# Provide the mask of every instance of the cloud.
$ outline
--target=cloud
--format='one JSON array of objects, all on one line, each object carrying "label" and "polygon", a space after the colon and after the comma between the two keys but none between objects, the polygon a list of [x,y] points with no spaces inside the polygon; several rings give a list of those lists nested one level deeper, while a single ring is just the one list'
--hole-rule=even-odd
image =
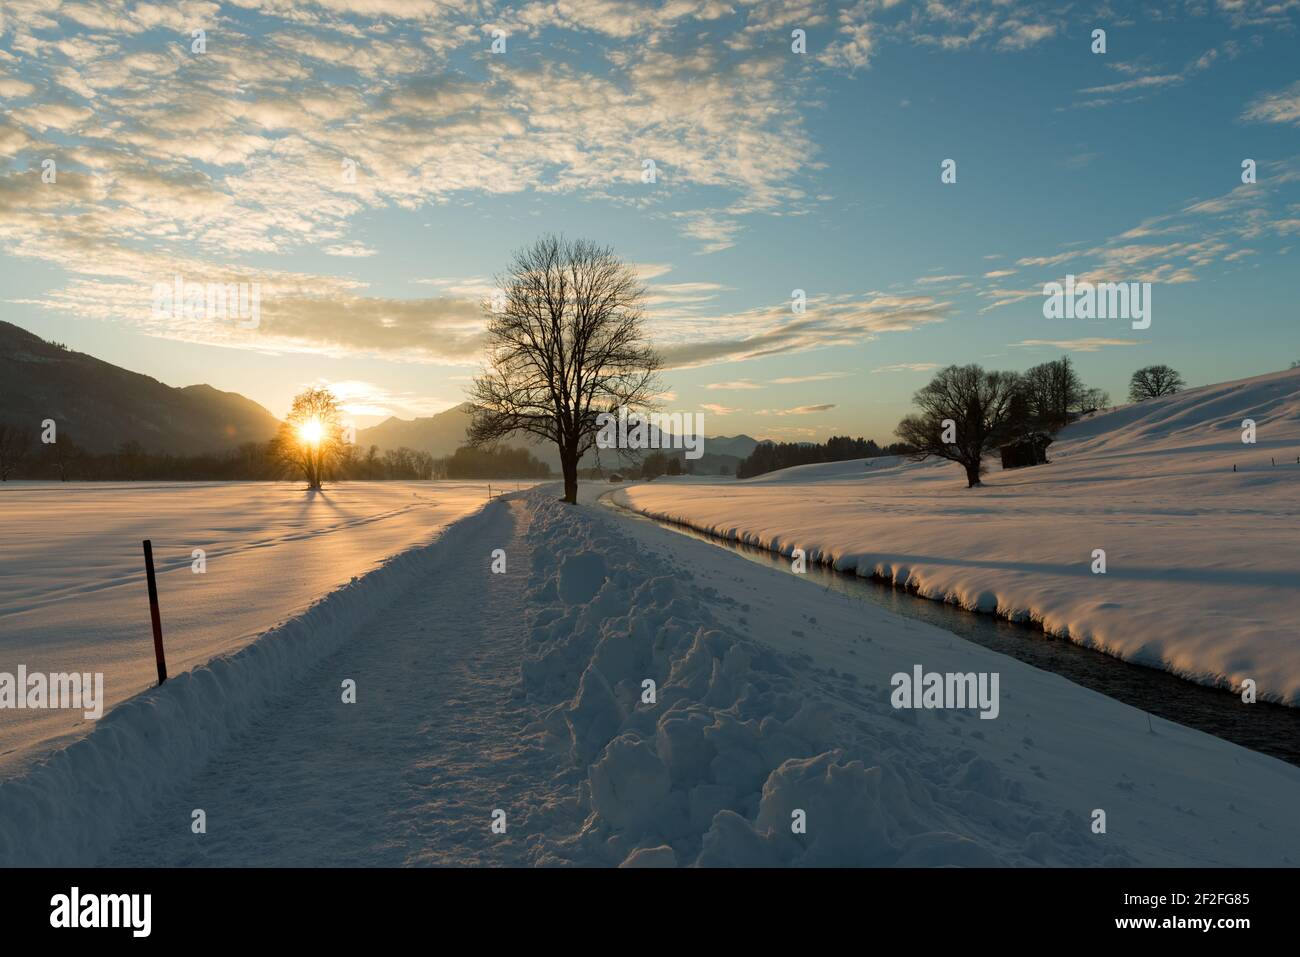
[{"label": "cloud", "polygon": [[1038,347],[1042,346],[1059,348],[1066,351],[1085,352],[1095,352],[1107,347],[1121,347],[1141,345],[1142,341],[1138,340],[1112,338],[1081,338],[1064,340],[1029,339],[1009,344],[1014,347]]},{"label": "cloud", "polygon": [[1240,47],[1236,40],[1227,40],[1221,46],[1208,49],[1188,62],[1177,72],[1156,73],[1143,64],[1120,61],[1110,64],[1111,68],[1130,78],[1113,83],[1083,88],[1077,92],[1093,98],[1074,103],[1075,108],[1100,108],[1119,102],[1132,103],[1141,101],[1151,94],[1179,86],[1212,67],[1219,59],[1234,60],[1240,53]]},{"label": "cloud", "polygon": [[886,372],[920,372],[931,371],[940,367],[940,363],[928,362],[902,362],[883,366],[872,369],[873,373]]},{"label": "cloud", "polygon": [[361,380],[321,380],[303,384],[329,389],[339,399],[341,408],[348,417],[383,417],[394,416],[407,419],[434,415],[455,406],[461,400],[447,400],[424,396],[409,391],[395,392],[381,385]]},{"label": "cloud", "polygon": [[709,282],[680,282],[678,283],[653,283],[648,285],[645,300],[646,306],[654,311],[657,316],[681,313],[717,298],[717,294],[730,288],[721,284]]},{"label": "cloud", "polygon": [[700,252],[704,254],[718,252],[735,246],[735,239],[741,227],[738,221],[712,210],[699,210],[673,213],[673,217],[685,223],[683,230],[684,234],[703,243]]},{"label": "cloud", "polygon": [[489,298],[497,288],[492,278],[475,276],[462,278],[423,278],[412,280],[416,284],[433,286],[443,295],[478,301]]},{"label": "cloud", "polygon": [[377,254],[377,250],[370,248],[359,242],[341,244],[335,244],[324,247],[323,251],[330,256],[358,258],[370,257]]},{"label": "cloud", "polygon": [[[796,376],[785,376],[772,379],[767,385],[783,385],[802,384],[833,380],[850,376],[847,372],[829,372],[825,372]],[[747,379],[708,384],[704,387],[709,390],[733,390],[738,391],[763,389],[766,385]]]},{"label": "cloud", "polygon": [[794,314],[787,303],[728,315],[710,315],[655,325],[667,368],[686,368],[807,351],[812,349],[870,341],[880,333],[905,331],[948,319],[953,306],[928,296],[901,296],[875,292],[860,296],[823,297],[809,300],[804,315]]},{"label": "cloud", "polygon": [[831,67],[852,71],[868,67],[875,48],[874,26],[868,20],[868,5],[865,0],[860,0],[855,4],[839,10],[837,36],[825,49],[819,57],[820,62]]},{"label": "cloud", "polygon": [[1095,95],[1107,95],[1135,90],[1144,90],[1183,83],[1185,78],[1182,74],[1166,74],[1164,75],[1146,75],[1115,83],[1081,89],[1079,93]]},{"label": "cloud", "polygon": [[10,111],[10,116],[20,124],[42,134],[52,129],[59,132],[74,132],[82,128],[94,114],[90,109],[67,103],[45,103],[21,108]]},{"label": "cloud", "polygon": [[[1078,282],[1145,282],[1171,284],[1195,283],[1204,271],[1218,264],[1235,262],[1248,255],[1262,236],[1286,236],[1300,227],[1296,215],[1285,213],[1278,194],[1300,182],[1300,161],[1293,159],[1262,164],[1258,183],[1242,184],[1219,196],[1188,201],[1172,212],[1143,219],[1137,226],[1120,232],[1093,246],[1080,245],[1057,253],[1019,258],[1016,265],[1024,268],[1065,267],[1063,273],[1073,274]],[[1037,285],[1013,289],[991,284],[977,294],[989,302],[980,313],[1042,296],[1043,282],[1065,280],[1054,270],[1037,278]],[[998,270],[986,274],[985,279],[1002,279],[1006,271]]]},{"label": "cloud", "polygon": [[705,412],[713,415],[724,416],[740,411],[739,409],[716,404],[705,403],[700,406]]},{"label": "cloud", "polygon": [[[421,0],[327,0],[302,6],[278,0],[247,0],[234,7],[197,2],[128,5],[90,0],[43,15],[38,5],[22,11],[33,29],[54,29],[57,17],[77,25],[55,40],[20,29],[0,65],[0,96],[24,99],[0,119],[0,156],[21,159],[45,134],[61,133],[60,155],[73,150],[102,160],[94,172],[99,200],[89,222],[73,222],[74,210],[27,223],[48,235],[5,246],[18,256],[67,247],[58,232],[100,229],[100,242],[84,247],[89,272],[120,243],[165,241],[226,258],[315,247],[341,256],[364,254],[365,247],[343,241],[354,218],[367,210],[424,207],[482,195],[570,193],[641,206],[649,216],[671,221],[706,254],[735,244],[748,215],[798,212],[812,158],[800,105],[811,82],[789,58],[768,50],[735,54],[692,33],[691,23],[711,22],[730,10],[725,3],[682,0],[651,10],[632,2],[530,4],[505,16],[512,31],[571,30],[639,39],[594,62],[526,53],[527,45],[512,47],[510,64],[488,59],[473,71],[451,68],[447,56],[461,47],[488,48],[483,25],[453,22],[483,16],[478,7]],[[168,202],[164,216],[144,217],[119,199],[115,188],[144,166],[160,177],[193,175],[189,202]],[[188,28],[221,20],[221,37],[201,57],[188,54]],[[707,296],[714,289],[676,287],[654,291],[667,299]],[[646,157],[660,165],[662,182],[643,185],[639,176]],[[692,208],[683,190],[707,190],[716,204]],[[176,30],[181,36],[163,45],[140,37],[151,30]],[[651,33],[679,28],[682,34],[650,42]]]},{"label": "cloud", "polygon": [[0,97],[10,100],[22,99],[34,92],[36,88],[31,84],[9,77],[0,76]]},{"label": "cloud", "polygon": [[1055,36],[1057,27],[1053,24],[1043,23],[1025,23],[1014,20],[1003,23],[1003,29],[1008,32],[999,40],[997,45],[1000,50],[1022,50]]},{"label": "cloud", "polygon": [[814,414],[828,411],[837,407],[835,403],[826,404],[806,405],[785,409],[768,409],[760,410],[754,414],[773,416],[798,416]]},{"label": "cloud", "polygon": [[1242,119],[1250,121],[1294,125],[1300,126],[1300,80],[1283,89],[1260,95],[1248,105],[1242,114]]},{"label": "cloud", "polygon": [[853,373],[841,372],[823,372],[808,375],[780,377],[772,380],[772,384],[784,385],[833,380],[850,376]]}]

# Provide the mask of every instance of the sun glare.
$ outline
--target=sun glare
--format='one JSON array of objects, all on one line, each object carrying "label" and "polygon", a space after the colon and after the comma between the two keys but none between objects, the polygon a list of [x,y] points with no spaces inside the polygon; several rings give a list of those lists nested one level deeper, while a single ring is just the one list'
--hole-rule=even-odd
[{"label": "sun glare", "polygon": [[324,433],[324,429],[322,423],[318,417],[312,417],[301,424],[298,429],[300,439],[304,444],[314,446],[319,445]]}]

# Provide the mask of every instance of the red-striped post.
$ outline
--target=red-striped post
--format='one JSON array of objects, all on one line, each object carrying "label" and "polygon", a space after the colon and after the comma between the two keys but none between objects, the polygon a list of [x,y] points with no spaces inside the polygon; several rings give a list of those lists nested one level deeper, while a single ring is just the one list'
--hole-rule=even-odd
[{"label": "red-striped post", "polygon": [[154,646],[156,658],[159,685],[165,682],[167,676],[164,652],[157,589],[152,551],[151,540],[143,540],[143,548],[146,566],[148,590],[150,605]]}]

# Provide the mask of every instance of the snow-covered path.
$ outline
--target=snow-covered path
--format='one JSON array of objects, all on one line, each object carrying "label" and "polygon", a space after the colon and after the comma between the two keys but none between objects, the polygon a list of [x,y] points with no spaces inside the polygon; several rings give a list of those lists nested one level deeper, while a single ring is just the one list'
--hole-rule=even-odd
[{"label": "snow-covered path", "polygon": [[[494,503],[470,548],[440,547],[427,579],[380,611],[381,618],[304,676],[300,690],[279,703],[206,767],[199,776],[120,842],[108,859],[125,866],[300,866],[528,863],[518,826],[496,835],[491,829],[493,809],[505,809],[509,826],[536,807],[533,782],[552,783],[555,757],[519,739],[527,714],[513,690],[518,681],[520,650],[525,642],[521,588],[508,575],[490,573],[490,548],[503,548],[509,561],[526,570],[529,555],[521,533],[529,515],[521,502]],[[197,807],[207,812],[207,834],[191,833],[191,813]],[[356,681],[356,704],[343,704],[341,682]]]}]

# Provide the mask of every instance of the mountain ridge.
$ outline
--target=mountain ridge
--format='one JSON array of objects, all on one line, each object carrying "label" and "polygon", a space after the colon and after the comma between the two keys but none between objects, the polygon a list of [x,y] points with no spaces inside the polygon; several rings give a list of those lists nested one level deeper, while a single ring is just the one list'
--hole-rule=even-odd
[{"label": "mountain ridge", "polygon": [[224,391],[205,383],[178,387],[48,341],[12,323],[0,320],[0,418],[39,433],[42,421],[52,418],[61,434],[90,453],[111,453],[127,442],[138,442],[146,451],[188,455],[227,451],[247,442],[263,442],[274,436],[280,421],[259,404],[238,393]]}]

